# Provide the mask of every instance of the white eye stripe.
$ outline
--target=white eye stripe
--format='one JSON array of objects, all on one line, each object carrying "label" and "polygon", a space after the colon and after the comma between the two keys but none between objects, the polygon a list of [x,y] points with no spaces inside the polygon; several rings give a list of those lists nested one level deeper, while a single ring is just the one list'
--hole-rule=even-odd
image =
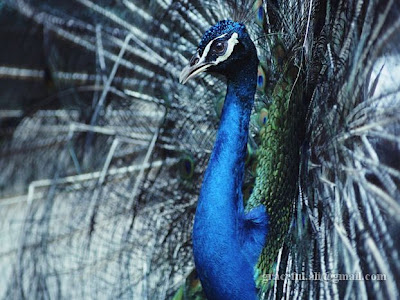
[{"label": "white eye stripe", "polygon": [[[224,61],[229,58],[229,57],[232,53],[235,45],[239,43],[238,39],[238,35],[235,31],[231,36],[228,41],[228,45],[227,49],[224,54],[218,57],[217,58],[213,64],[216,65]],[[205,62],[205,60],[209,52],[214,41],[223,37],[227,35],[227,33],[217,37],[209,42],[206,46],[201,57],[200,56],[199,64]]]},{"label": "white eye stripe", "polygon": [[232,53],[235,45],[239,43],[238,39],[238,35],[236,32],[232,34],[232,35],[228,41],[228,47],[224,54],[221,56],[217,57],[215,64],[219,64],[219,63],[224,61],[229,58],[229,57]]},{"label": "white eye stripe", "polygon": [[205,48],[199,62],[200,63],[204,62],[210,50],[211,46],[212,45],[214,41],[227,35],[227,33],[224,34],[215,38],[208,43]]}]

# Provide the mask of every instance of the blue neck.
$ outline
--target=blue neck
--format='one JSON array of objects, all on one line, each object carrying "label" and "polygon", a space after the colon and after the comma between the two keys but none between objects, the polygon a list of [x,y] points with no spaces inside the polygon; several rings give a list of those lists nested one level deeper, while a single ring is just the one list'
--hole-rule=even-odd
[{"label": "blue neck", "polygon": [[243,251],[243,239],[241,235],[244,212],[241,188],[244,174],[244,162],[248,137],[248,130],[251,111],[253,105],[256,86],[257,70],[257,64],[250,65],[248,69],[244,69],[234,77],[228,78],[227,92],[215,145],[204,177],[196,213],[193,234],[193,246],[196,268],[208,299],[256,299],[256,290],[254,280],[254,262],[250,261]]}]

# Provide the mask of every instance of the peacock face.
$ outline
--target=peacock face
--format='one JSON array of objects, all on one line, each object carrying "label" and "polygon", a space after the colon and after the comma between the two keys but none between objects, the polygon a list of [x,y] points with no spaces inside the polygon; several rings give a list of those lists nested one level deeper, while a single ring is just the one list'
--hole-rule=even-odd
[{"label": "peacock face", "polygon": [[184,84],[190,79],[202,72],[207,71],[221,74],[229,77],[230,73],[240,70],[242,63],[247,63],[249,59],[254,59],[258,62],[256,51],[254,45],[249,36],[244,25],[239,23],[228,20],[224,20],[219,22],[215,25],[205,32],[201,41],[195,54],[191,59],[188,66],[183,69],[180,75],[180,82]]}]

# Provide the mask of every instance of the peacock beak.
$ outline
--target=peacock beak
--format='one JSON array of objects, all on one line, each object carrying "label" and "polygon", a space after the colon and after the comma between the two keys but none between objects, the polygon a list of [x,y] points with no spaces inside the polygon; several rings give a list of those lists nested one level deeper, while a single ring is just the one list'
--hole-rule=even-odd
[{"label": "peacock beak", "polygon": [[200,73],[205,71],[209,67],[213,65],[212,63],[202,62],[201,60],[194,64],[192,64],[192,63],[186,66],[182,71],[179,78],[179,82],[183,84],[184,84],[190,79],[194,77]]}]

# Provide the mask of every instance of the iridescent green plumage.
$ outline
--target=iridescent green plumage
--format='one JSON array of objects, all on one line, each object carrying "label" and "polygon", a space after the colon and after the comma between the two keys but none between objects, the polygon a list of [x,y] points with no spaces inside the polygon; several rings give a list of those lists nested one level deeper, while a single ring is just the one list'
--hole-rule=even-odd
[{"label": "iridescent green plumage", "polygon": [[257,151],[257,167],[254,191],[247,206],[252,207],[260,203],[265,205],[269,218],[269,230],[265,247],[259,261],[259,267],[262,275],[273,273],[273,265],[276,260],[279,251],[286,239],[294,207],[294,200],[298,191],[298,185],[300,154],[300,148],[304,135],[306,103],[303,97],[302,88],[302,75],[299,69],[290,65],[285,67],[285,71],[277,83],[271,95],[271,103],[268,109],[268,119],[264,127],[262,127],[259,134],[261,143]]}]

